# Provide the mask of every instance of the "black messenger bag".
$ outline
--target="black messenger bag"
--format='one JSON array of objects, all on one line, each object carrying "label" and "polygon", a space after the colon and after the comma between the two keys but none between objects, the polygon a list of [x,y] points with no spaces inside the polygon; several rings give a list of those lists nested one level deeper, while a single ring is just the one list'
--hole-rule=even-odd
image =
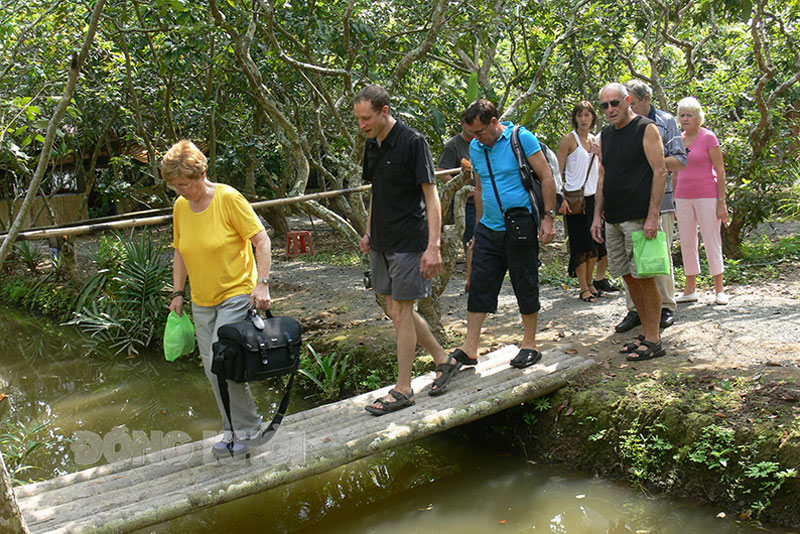
[{"label": "black messenger bag", "polygon": [[[277,412],[269,426],[261,432],[260,439],[263,443],[268,433],[274,433],[278,428],[287,410],[294,377],[299,365],[302,328],[299,321],[290,317],[274,317],[268,309],[263,320],[254,306],[249,312],[246,320],[221,326],[218,330],[218,340],[212,346],[213,352],[212,371],[217,377],[220,394],[232,431],[234,430],[230,411],[230,400],[227,384],[227,379],[239,383],[263,380],[267,378],[291,374]],[[232,456],[232,442],[229,448]]]}]

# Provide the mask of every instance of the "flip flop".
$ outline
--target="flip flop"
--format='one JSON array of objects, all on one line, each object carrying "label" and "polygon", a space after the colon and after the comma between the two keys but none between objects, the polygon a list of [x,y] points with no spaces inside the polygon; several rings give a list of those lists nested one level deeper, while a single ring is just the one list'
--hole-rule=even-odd
[{"label": "flip flop", "polygon": [[447,363],[440,364],[435,367],[435,371],[442,373],[439,377],[434,379],[429,392],[429,396],[437,396],[445,393],[449,382],[457,373],[462,366],[461,362],[456,362],[455,364]]},{"label": "flip flop", "polygon": [[373,415],[380,416],[409,407],[415,404],[413,390],[410,395],[406,395],[400,392],[395,389],[391,389],[389,393],[396,401],[387,401],[382,398],[377,399],[371,404],[380,404],[382,408],[377,408],[371,405],[365,406],[365,409]]},{"label": "flip flop", "polygon": [[472,358],[467,355],[462,349],[456,349],[449,354],[449,358],[455,359],[458,362],[465,366],[476,365],[478,362],[478,358]]},{"label": "flip flop", "polygon": [[511,366],[518,369],[522,369],[530,366],[540,361],[542,357],[542,353],[533,349],[520,349],[517,355],[510,363]]}]

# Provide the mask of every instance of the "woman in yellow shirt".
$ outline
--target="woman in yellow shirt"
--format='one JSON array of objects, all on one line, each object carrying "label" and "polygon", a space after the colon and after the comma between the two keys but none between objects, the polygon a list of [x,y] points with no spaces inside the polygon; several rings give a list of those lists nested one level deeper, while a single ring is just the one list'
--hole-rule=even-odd
[{"label": "woman in yellow shirt", "polygon": [[271,243],[266,231],[250,205],[241,193],[228,185],[209,181],[207,177],[207,159],[191,141],[183,140],[172,146],[162,159],[161,172],[169,187],[180,195],[173,207],[174,240],[173,291],[169,308],[182,316],[187,275],[191,283],[191,300],[199,351],[220,411],[224,430],[223,440],[213,446],[216,455],[229,455],[228,443],[232,442],[234,455],[246,454],[248,440],[256,438],[261,428],[262,418],[257,409],[248,385],[228,381],[231,415],[236,436],[232,431],[221,400],[216,377],[211,371],[212,359],[212,345],[217,339],[217,330],[222,325],[244,320],[253,302],[260,309],[270,308],[269,276],[271,265]]}]

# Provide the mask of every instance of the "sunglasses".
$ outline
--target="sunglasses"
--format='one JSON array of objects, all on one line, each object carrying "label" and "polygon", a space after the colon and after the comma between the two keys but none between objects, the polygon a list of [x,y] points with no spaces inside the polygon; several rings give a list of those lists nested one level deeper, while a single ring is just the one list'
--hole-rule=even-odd
[{"label": "sunglasses", "polygon": [[608,109],[610,107],[608,106],[615,107],[616,107],[620,105],[621,101],[617,99],[615,99],[608,102],[602,102],[600,103],[600,107],[604,110]]}]

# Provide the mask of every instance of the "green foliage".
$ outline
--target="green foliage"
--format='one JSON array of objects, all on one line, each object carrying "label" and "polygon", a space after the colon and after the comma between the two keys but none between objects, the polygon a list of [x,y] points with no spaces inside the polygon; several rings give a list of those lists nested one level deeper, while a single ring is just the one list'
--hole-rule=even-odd
[{"label": "green foliage", "polygon": [[621,434],[619,445],[621,457],[630,464],[630,475],[634,481],[643,481],[654,476],[660,475],[669,456],[669,452],[675,447],[662,435],[668,429],[661,423],[649,425],[642,424],[638,418]]},{"label": "green foliage", "polygon": [[320,396],[324,399],[334,399],[338,398],[346,381],[349,362],[349,354],[341,357],[335,352],[321,357],[311,344],[305,344],[312,361],[305,355],[301,356],[301,367],[299,372],[313,382],[319,390]]},{"label": "green foliage", "polygon": [[12,262],[17,263],[24,266],[34,274],[38,272],[39,265],[44,257],[39,247],[31,246],[31,241],[25,240],[24,241],[15,242],[12,258]]},{"label": "green foliage", "polygon": [[171,266],[169,261],[154,243],[150,233],[145,231],[138,241],[124,239],[121,235],[116,236],[123,250],[116,275],[111,276],[110,271],[99,272],[88,279],[78,296],[72,319],[66,323],[76,326],[89,335],[91,340],[108,345],[118,353],[135,354],[160,339],[166,319],[165,291],[171,281]]},{"label": "green foliage", "polygon": [[44,432],[50,425],[49,421],[31,427],[20,421],[11,422],[3,421],[0,425],[0,447],[13,485],[21,485],[32,482],[34,479],[27,474],[39,468],[32,463],[36,451],[50,447],[56,442],[56,438]]},{"label": "green foliage", "polygon": [[709,425],[703,429],[702,433],[699,439],[694,442],[688,455],[688,459],[693,462],[704,465],[708,470],[723,469],[728,467],[731,455],[735,450],[735,442],[734,444],[735,433],[734,429],[717,425]]}]

